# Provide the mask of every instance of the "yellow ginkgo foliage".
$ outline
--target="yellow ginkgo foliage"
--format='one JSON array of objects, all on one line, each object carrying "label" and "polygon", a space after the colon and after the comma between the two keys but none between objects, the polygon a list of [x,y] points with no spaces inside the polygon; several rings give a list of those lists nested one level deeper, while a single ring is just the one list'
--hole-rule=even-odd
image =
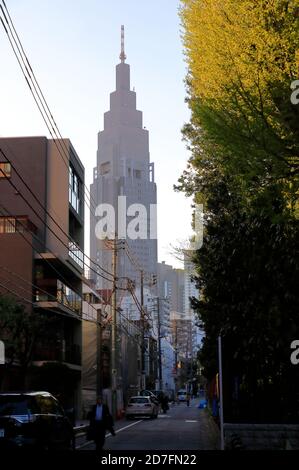
[{"label": "yellow ginkgo foliage", "polygon": [[257,96],[263,91],[267,92],[272,82],[288,82],[288,87],[292,80],[299,78],[299,33],[298,29],[299,13],[299,0],[181,0],[181,17],[183,28],[183,39],[186,57],[190,73],[190,81],[194,94],[203,99],[211,99],[216,103],[225,100],[231,89],[237,87],[245,92],[250,92]]}]

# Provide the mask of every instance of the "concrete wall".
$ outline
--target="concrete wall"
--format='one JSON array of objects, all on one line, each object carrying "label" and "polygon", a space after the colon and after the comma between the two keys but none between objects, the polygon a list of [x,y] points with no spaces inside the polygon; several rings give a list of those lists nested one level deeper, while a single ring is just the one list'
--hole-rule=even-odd
[{"label": "concrete wall", "polygon": [[[67,154],[64,158],[65,162],[62,158],[58,150],[53,141],[48,141],[48,148],[47,179],[48,179],[47,194],[48,211],[58,223],[65,233],[69,234],[69,218],[68,214],[69,208],[69,166],[67,158]],[[46,242],[48,249],[54,253],[57,256],[64,260],[68,258],[68,250],[56,237],[50,230],[47,230]],[[64,244],[68,246],[68,239],[49,216],[47,222],[49,226],[58,237],[62,239]]]},{"label": "concrete wall", "polygon": [[[47,200],[46,187],[47,153],[47,141],[46,137],[19,137],[15,138],[0,138],[0,146],[18,172],[27,184],[42,206],[41,207],[23,183],[12,167],[11,182],[18,188],[19,194],[5,178],[0,178],[0,187],[1,203],[11,215],[27,215],[37,228],[37,235],[41,240],[43,245],[45,237],[45,228],[44,223],[46,219],[45,209]],[[0,154],[0,161],[5,163],[5,158]],[[33,208],[32,210],[22,197],[23,196]],[[37,247],[42,249],[42,245]]]},{"label": "concrete wall", "polygon": [[299,450],[299,425],[283,424],[236,424],[227,423],[224,425],[225,447],[233,450],[238,448],[246,450]]},{"label": "concrete wall", "polygon": [[[18,233],[0,234],[0,282],[4,284],[18,295],[32,302],[32,291],[30,283],[32,283],[33,273],[33,248],[28,244],[32,242],[32,236],[28,233],[24,234],[28,242]],[[0,287],[0,294],[5,294],[12,295],[5,289]],[[30,304],[26,304],[27,308],[31,309]],[[13,274],[11,273],[16,273],[20,278]],[[3,266],[8,269],[7,270],[3,269]],[[18,300],[17,295],[15,300]]]}]

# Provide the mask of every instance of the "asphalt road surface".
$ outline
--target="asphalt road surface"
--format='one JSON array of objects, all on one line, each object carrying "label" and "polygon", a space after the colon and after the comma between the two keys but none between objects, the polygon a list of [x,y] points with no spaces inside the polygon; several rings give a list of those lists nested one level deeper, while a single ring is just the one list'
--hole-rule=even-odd
[{"label": "asphalt road surface", "polygon": [[[198,409],[198,405],[199,399],[191,401],[189,408],[185,403],[170,405],[170,410],[165,414],[159,414],[158,419],[149,419],[149,418],[130,420],[124,419],[117,422],[115,427],[116,437],[106,434],[105,450],[214,450],[219,448],[219,434],[216,426],[206,409]],[[91,450],[95,449],[94,443],[81,438],[77,443],[77,450]]]}]

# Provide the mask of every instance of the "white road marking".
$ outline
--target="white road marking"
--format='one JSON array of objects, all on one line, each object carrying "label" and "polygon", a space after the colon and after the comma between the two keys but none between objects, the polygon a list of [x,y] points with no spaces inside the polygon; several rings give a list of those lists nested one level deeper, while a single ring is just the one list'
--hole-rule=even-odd
[{"label": "white road marking", "polygon": [[185,420],[185,422],[190,423],[194,423],[199,421],[197,420]]},{"label": "white road marking", "polygon": [[[137,424],[143,421],[144,420],[139,420],[126,426],[115,431],[116,434],[120,432]],[[105,436],[107,437],[111,436],[111,433],[110,433]]]},{"label": "white road marking", "polygon": [[[143,421],[144,420],[139,420],[126,426],[115,431],[116,434],[120,432],[137,424]],[[94,441],[88,441],[78,446],[76,446],[76,449],[79,449],[91,444]],[[113,434],[109,433],[104,437],[109,437]]]}]

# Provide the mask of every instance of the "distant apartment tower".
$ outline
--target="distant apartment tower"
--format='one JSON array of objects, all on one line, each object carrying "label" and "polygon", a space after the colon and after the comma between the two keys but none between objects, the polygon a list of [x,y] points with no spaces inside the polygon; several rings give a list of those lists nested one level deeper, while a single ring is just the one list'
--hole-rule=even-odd
[{"label": "distant apartment tower", "polygon": [[161,300],[161,318],[166,320],[167,326],[167,335],[170,335],[171,331],[171,320],[170,322],[171,312],[179,312],[184,313],[184,294],[185,272],[181,269],[175,269],[170,265],[166,264],[164,261],[157,264],[157,285],[158,295]]},{"label": "distant apartment tower", "polygon": [[183,269],[174,268],[173,273],[173,277],[172,294],[171,309],[174,311],[184,312],[185,288],[185,273]]},{"label": "distant apartment tower", "polygon": [[[104,128],[98,135],[97,165],[94,169],[93,182],[91,186],[91,196],[96,205],[102,207],[97,214],[91,214],[90,231],[90,246],[91,258],[97,261],[106,271],[111,272],[112,267],[111,250],[107,244],[96,237],[96,226],[102,219],[104,212],[104,203],[114,207],[115,213],[115,231],[118,237],[126,240],[130,251],[133,255],[137,266],[129,260],[124,249],[118,252],[118,277],[130,277],[139,284],[140,276],[138,265],[147,273],[152,274],[156,273],[157,251],[157,240],[149,232],[155,228],[156,222],[155,206],[157,201],[154,173],[154,164],[150,163],[149,144],[149,135],[142,122],[142,112],[136,109],[136,93],[130,89],[130,67],[125,61],[126,57],[124,50],[122,28],[122,47],[120,57],[121,61],[116,67],[116,90],[110,94],[110,110],[104,114]],[[144,239],[133,239],[123,230],[129,223],[133,223],[136,216],[140,218],[142,226],[145,230]],[[110,288],[112,283],[104,279],[105,273],[100,270],[96,280],[97,289]],[[143,204],[144,210],[141,214],[134,204]],[[126,207],[120,207],[119,203],[123,205],[126,197]],[[124,227],[120,222],[121,216],[124,220]]]},{"label": "distant apartment tower", "polygon": [[[0,171],[0,277],[6,279],[5,288],[0,288],[0,294],[12,294],[18,302],[25,302],[27,311],[33,310],[51,321],[47,327],[46,333],[35,342],[32,359],[34,365],[39,367],[50,363],[59,363],[65,366],[68,374],[65,380],[69,387],[66,391],[58,378],[55,385],[66,406],[71,406],[80,414],[81,389],[82,305],[82,287],[84,236],[84,203],[83,199],[84,169],[69,139],[51,141],[44,137],[17,137],[15,138],[0,138],[0,147],[11,163],[1,154],[0,159],[0,168],[4,170],[5,176]],[[5,389],[18,388],[17,371],[5,379]],[[40,387],[47,387],[46,376],[43,382],[38,383]],[[27,376],[28,387],[32,380],[37,378]]]},{"label": "distant apartment tower", "polygon": [[184,269],[176,269],[164,262],[158,263],[157,272],[157,286],[160,298],[164,300],[161,304],[165,307],[161,309],[161,319],[167,315],[168,321],[168,330],[171,336],[171,340],[177,351],[185,358],[189,358],[196,353],[198,342],[198,333],[196,325],[196,320],[194,312],[190,304],[190,297],[194,296],[198,297],[198,292],[192,279],[194,272],[194,267],[190,260],[185,255],[184,262]]},{"label": "distant apartment tower", "polygon": [[183,269],[174,268],[170,265],[167,264],[163,261],[157,265],[157,287],[160,297],[164,298],[168,298],[170,302],[170,310],[184,312],[185,302],[184,292],[185,286],[185,273]]},{"label": "distant apartment tower", "polygon": [[194,297],[198,297],[198,290],[192,277],[195,275],[195,269],[189,253],[185,253],[184,256],[184,297],[185,295],[184,302],[184,313],[189,317],[191,317],[195,314],[191,306],[190,298]]},{"label": "distant apartment tower", "polygon": [[191,304],[191,300],[194,296],[194,298],[198,299],[200,294],[198,289],[193,278],[195,274],[195,267],[189,251],[184,254],[184,311],[185,315],[192,323],[192,345],[193,353],[195,354],[201,342],[203,334],[200,330],[197,325],[198,321],[196,314],[193,309]]},{"label": "distant apartment tower", "polygon": [[[164,262],[157,264],[157,293],[159,300],[159,312],[160,322],[161,334],[169,338],[171,334],[170,313],[172,304],[173,274],[173,270],[172,266],[168,265]],[[157,322],[157,306],[155,309],[155,318]]]}]

